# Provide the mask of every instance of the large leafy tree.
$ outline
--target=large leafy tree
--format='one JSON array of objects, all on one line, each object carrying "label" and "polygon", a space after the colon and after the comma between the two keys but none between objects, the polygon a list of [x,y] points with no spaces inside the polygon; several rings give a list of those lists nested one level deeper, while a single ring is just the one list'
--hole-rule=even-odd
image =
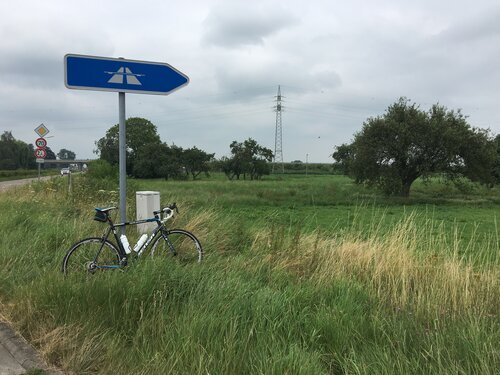
[{"label": "large leafy tree", "polygon": [[162,177],[166,179],[173,179],[186,178],[186,172],[183,164],[182,155],[183,151],[182,148],[174,145],[169,146],[165,143],[155,144],[157,143],[150,143],[139,148],[133,168],[131,172],[134,177],[141,178],[155,178]]},{"label": "large leafy tree", "polygon": [[17,144],[15,139],[10,131],[5,131],[0,137],[0,169],[13,170],[19,168]]},{"label": "large leafy tree", "polygon": [[178,146],[174,145],[168,146],[165,142],[159,145],[155,144],[147,144],[139,149],[132,173],[135,177],[144,178],[153,178],[162,177],[166,179],[187,179],[190,174],[194,180],[203,172],[208,173],[209,169],[209,162],[213,160],[214,154],[209,154],[204,151],[194,147],[185,150]]},{"label": "large leafy tree", "polygon": [[500,134],[497,134],[497,135],[494,140],[494,142],[496,150],[496,159],[492,169],[493,183],[500,183]]},{"label": "large leafy tree", "polygon": [[[159,146],[161,142],[156,126],[147,119],[135,117],[126,120],[126,137],[127,159],[127,171],[134,171],[134,163],[137,162],[139,150],[146,145],[153,151],[155,145]],[[108,161],[111,165],[117,165],[119,162],[119,126],[117,123],[107,131],[105,136],[97,141],[95,153],[99,155],[101,159]],[[149,155],[150,159],[154,153]]]},{"label": "large leafy tree", "polygon": [[168,162],[169,149],[167,144],[163,143],[158,144],[154,143],[149,143],[140,148],[137,153],[136,161],[131,172],[135,177],[142,178],[155,178],[161,175],[160,171],[163,165],[167,164]]},{"label": "large leafy tree", "polygon": [[[173,144],[170,146],[166,143],[161,141],[155,125],[148,120],[141,118],[129,118],[126,122],[127,169],[132,176],[140,178],[155,178],[162,177],[166,179],[186,179],[190,175],[195,179],[201,172],[208,172],[208,162],[213,159],[214,154],[209,154],[195,147],[185,150]],[[117,165],[119,156],[118,125],[114,125],[107,131],[105,136],[96,142],[97,149],[95,152],[112,165]]]},{"label": "large leafy tree", "polygon": [[76,155],[73,151],[63,148],[57,153],[57,157],[61,160],[75,160],[76,156]]},{"label": "large leafy tree", "polygon": [[380,186],[388,193],[408,197],[412,183],[419,177],[426,177],[435,172],[441,172],[452,178],[460,175],[485,183],[492,183],[492,172],[495,159],[495,150],[493,140],[487,131],[471,127],[460,111],[454,111],[437,104],[427,111],[423,111],[415,104],[404,98],[400,98],[397,102],[390,106],[384,115],[368,119],[359,133],[355,134],[354,141],[348,145],[344,144],[336,148],[333,157],[356,182]]},{"label": "large leafy tree", "polygon": [[35,168],[36,164],[35,162],[34,149],[33,145],[24,143],[24,142],[15,139],[11,131],[5,131],[0,137],[0,169],[7,169],[12,170],[20,168]]},{"label": "large leafy tree", "polygon": [[194,146],[194,147],[182,151],[182,157],[183,165],[187,174],[191,174],[193,181],[200,174],[203,172],[208,175],[209,167],[209,162],[213,160],[215,154],[209,154],[202,150],[201,150]]},{"label": "large leafy tree", "polygon": [[52,160],[56,160],[56,155],[51,148],[47,146],[45,149],[46,153],[46,155],[45,159]]},{"label": "large leafy tree", "polygon": [[167,147],[165,156],[166,158],[166,162],[162,163],[159,169],[158,177],[162,177],[166,179],[183,179],[187,178],[186,170],[184,165],[183,158],[183,150],[181,146],[172,145]]},{"label": "large leafy tree", "polygon": [[247,175],[252,179],[259,179],[264,175],[270,173],[269,162],[272,162],[273,154],[271,150],[260,145],[256,141],[250,138],[242,142],[233,141],[230,145],[231,157],[222,159],[222,168],[226,175],[231,179],[235,178],[239,179],[242,174],[245,180]]},{"label": "large leafy tree", "polygon": [[36,164],[34,154],[35,150],[33,144],[27,144],[19,140],[16,141],[18,148],[18,160],[20,168],[31,169],[35,168]]}]

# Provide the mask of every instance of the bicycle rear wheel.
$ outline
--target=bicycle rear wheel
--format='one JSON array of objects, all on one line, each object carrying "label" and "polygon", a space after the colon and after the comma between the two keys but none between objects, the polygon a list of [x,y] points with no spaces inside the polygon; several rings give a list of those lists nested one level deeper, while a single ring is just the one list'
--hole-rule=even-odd
[{"label": "bicycle rear wheel", "polygon": [[203,255],[203,250],[200,242],[192,233],[181,229],[175,229],[171,230],[166,230],[158,237],[156,239],[152,245],[151,256],[165,256],[172,257],[183,263],[188,263],[201,262]]},{"label": "bicycle rear wheel", "polygon": [[79,272],[84,273],[93,274],[98,271],[120,268],[120,255],[119,251],[115,245],[109,241],[101,238],[94,237],[84,239],[74,244],[68,251],[63,260],[62,267],[62,272],[66,275]]}]

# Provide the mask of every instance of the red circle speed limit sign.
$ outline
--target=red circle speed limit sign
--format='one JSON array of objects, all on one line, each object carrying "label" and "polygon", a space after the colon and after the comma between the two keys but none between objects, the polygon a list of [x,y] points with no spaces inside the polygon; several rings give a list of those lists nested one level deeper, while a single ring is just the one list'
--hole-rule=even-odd
[{"label": "red circle speed limit sign", "polygon": [[37,139],[36,139],[35,143],[38,149],[39,148],[45,148],[47,145],[47,141],[43,138],[39,138]]},{"label": "red circle speed limit sign", "polygon": [[34,155],[35,153],[36,158],[41,158],[41,159],[45,158],[47,154],[45,150],[43,149],[36,149]]}]

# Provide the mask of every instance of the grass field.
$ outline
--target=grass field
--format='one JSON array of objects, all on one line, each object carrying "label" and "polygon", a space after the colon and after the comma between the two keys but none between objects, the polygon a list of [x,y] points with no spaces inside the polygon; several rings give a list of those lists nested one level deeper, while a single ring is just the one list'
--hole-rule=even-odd
[{"label": "grass field", "polygon": [[[140,259],[123,272],[109,272],[87,277],[63,278],[58,270],[66,249],[82,236],[101,234],[103,225],[92,221],[93,207],[116,204],[116,185],[108,181],[90,182],[76,177],[71,196],[61,178],[0,195],[0,269],[0,311],[52,362],[68,373],[81,374],[287,374],[496,374],[500,367],[499,276],[499,246],[500,192],[465,183],[457,187],[435,180],[428,184],[416,183],[409,200],[383,197],[374,191],[357,186],[342,176],[273,176],[261,181],[229,181],[218,175],[196,181],[129,180],[129,216],[134,216],[134,190],[160,190],[163,204],[176,201],[182,210],[174,225],[194,231],[204,245],[207,255],[203,264],[183,265],[164,259]],[[132,230],[128,233],[132,243],[136,239]]]},{"label": "grass field", "polygon": [[[319,231],[328,237],[341,237],[346,233],[356,232],[360,235],[382,235],[410,215],[416,224],[425,228],[424,232],[431,237],[444,236],[448,242],[454,242],[460,255],[479,259],[482,264],[486,259],[495,260],[496,252],[490,251],[491,245],[498,242],[500,211],[500,194],[498,189],[491,190],[470,184],[461,190],[435,179],[428,184],[416,183],[409,200],[384,196],[372,190],[357,186],[344,176],[273,176],[263,181],[230,181],[219,175],[206,180],[180,182],[176,181],[142,180],[133,185],[137,190],[155,190],[160,192],[163,202],[173,201],[182,202],[196,209],[211,207],[219,213],[242,225],[242,229],[253,228],[257,230],[270,224],[288,228],[297,228],[306,233]],[[132,208],[130,215],[135,215]]]}]

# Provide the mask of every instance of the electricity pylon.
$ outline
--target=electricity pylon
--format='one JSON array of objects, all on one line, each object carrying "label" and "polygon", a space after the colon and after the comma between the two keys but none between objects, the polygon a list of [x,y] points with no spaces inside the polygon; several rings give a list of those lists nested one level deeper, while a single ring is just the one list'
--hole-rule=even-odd
[{"label": "electricity pylon", "polygon": [[274,157],[274,161],[272,170],[273,172],[279,168],[279,164],[281,164],[281,173],[284,173],[284,166],[282,144],[282,112],[283,108],[282,101],[280,86],[278,86],[278,90],[276,98],[276,105],[274,106],[274,110],[276,113],[275,139]]}]

